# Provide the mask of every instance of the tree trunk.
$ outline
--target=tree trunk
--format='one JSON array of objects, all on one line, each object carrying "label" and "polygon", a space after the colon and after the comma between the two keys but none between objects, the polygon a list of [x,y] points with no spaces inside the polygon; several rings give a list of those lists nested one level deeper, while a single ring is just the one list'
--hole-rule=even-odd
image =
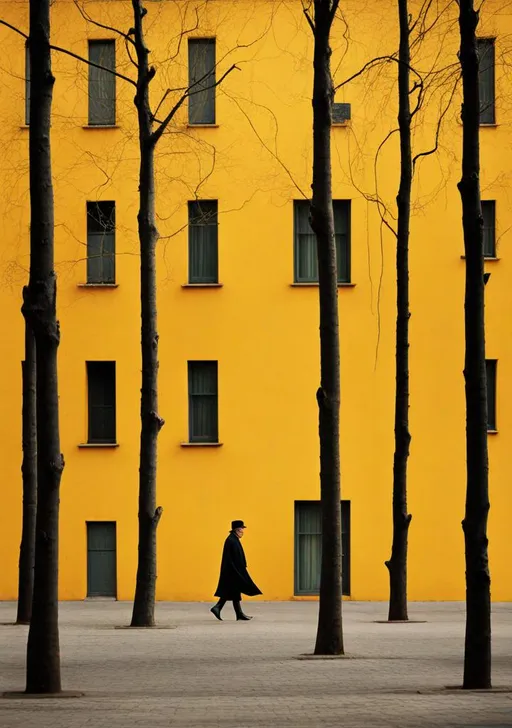
[{"label": "tree trunk", "polygon": [[154,161],[155,144],[152,135],[152,117],[149,101],[149,84],[155,72],[148,64],[149,52],[145,44],[142,22],[146,11],[138,0],[132,0],[135,26],[135,39],[138,65],[137,93],[135,99],[138,114],[140,153],[139,198],[138,224],[140,248],[141,302],[141,341],[142,363],[140,463],[139,472],[139,537],[137,579],[131,627],[152,627],[155,623],[154,614],[157,571],[156,560],[156,532],[162,511],[161,507],[156,508],[157,448],[158,433],[164,423],[158,414],[158,349],[155,250],[159,235],[156,227]]},{"label": "tree trunk", "polygon": [[50,144],[50,122],[54,79],[51,70],[50,33],[50,0],[30,0],[30,31],[29,35],[31,86],[29,143],[31,224],[30,231],[30,269],[29,284],[24,290],[23,312],[28,326],[34,333],[36,346],[37,489],[36,538],[32,613],[27,646],[27,693],[57,693],[61,691],[58,615],[58,539],[60,482],[64,463],[60,450],[57,366],[57,353],[60,337],[59,327],[56,317],[56,278],[54,270],[54,218]]},{"label": "tree trunk", "polygon": [[462,113],[463,135],[462,176],[458,186],[461,195],[466,269],[465,302],[465,365],[467,480],[465,516],[462,524],[465,539],[466,577],[466,625],[463,687],[467,689],[485,689],[491,687],[491,622],[490,577],[488,558],[487,520],[489,511],[487,429],[487,402],[485,356],[484,287],[483,229],[479,177],[480,166],[479,153],[479,63],[476,40],[476,30],[479,18],[473,0],[459,0],[460,51],[459,55],[462,73],[463,95]]},{"label": "tree trunk", "polygon": [[408,532],[411,516],[407,511],[407,466],[410,442],[409,423],[409,235],[411,204],[412,170],[410,90],[410,36],[408,4],[407,0],[398,0],[400,35],[398,74],[399,109],[398,116],[400,139],[401,167],[400,184],[397,199],[398,210],[396,268],[397,272],[396,367],[395,420],[395,448],[393,468],[393,537],[391,558],[386,563],[390,578],[390,594],[388,620],[407,620],[407,558]]},{"label": "tree trunk", "polygon": [[22,440],[23,454],[22,469],[23,491],[22,535],[20,549],[17,615],[16,624],[30,624],[33,594],[37,491],[37,446],[36,413],[36,373],[35,340],[32,332],[25,322],[25,360],[22,364]]},{"label": "tree trunk", "polygon": [[313,91],[313,175],[311,213],[311,226],[316,235],[319,279],[321,368],[321,381],[317,396],[319,410],[320,472],[322,519],[322,553],[319,615],[315,654],[343,654],[342,614],[340,468],[339,417],[340,405],[340,372],[337,273],[331,177],[331,116],[334,93],[330,67],[330,33],[336,5],[327,0],[315,0],[314,86]]}]

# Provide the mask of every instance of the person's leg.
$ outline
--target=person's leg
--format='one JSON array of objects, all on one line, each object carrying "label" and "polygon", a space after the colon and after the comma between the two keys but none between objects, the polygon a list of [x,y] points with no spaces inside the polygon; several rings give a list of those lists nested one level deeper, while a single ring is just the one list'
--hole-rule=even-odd
[{"label": "person's leg", "polygon": [[241,605],[241,601],[233,601],[233,605],[236,616],[237,621],[248,621],[252,619],[252,617],[245,615],[242,609]]},{"label": "person's leg", "polygon": [[210,610],[218,620],[222,621],[222,619],[220,615],[221,611],[224,606],[226,602],[226,600],[222,598],[220,598],[216,605],[213,606]]}]

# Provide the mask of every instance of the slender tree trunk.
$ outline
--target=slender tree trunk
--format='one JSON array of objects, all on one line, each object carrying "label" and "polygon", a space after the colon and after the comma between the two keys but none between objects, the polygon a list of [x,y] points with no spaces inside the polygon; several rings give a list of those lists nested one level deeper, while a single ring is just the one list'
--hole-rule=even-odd
[{"label": "slender tree trunk", "polygon": [[31,619],[33,593],[36,520],[37,488],[37,447],[36,402],[36,376],[35,337],[25,322],[25,360],[22,365],[22,437],[23,459],[22,464],[23,498],[22,533],[20,549],[17,615],[16,624],[29,624]]},{"label": "slender tree trunk", "polygon": [[29,328],[34,332],[36,347],[37,473],[37,504],[34,582],[32,613],[27,646],[27,693],[57,693],[61,691],[58,615],[58,554],[59,490],[64,461],[60,451],[57,364],[57,353],[60,337],[59,327],[56,316],[56,278],[54,270],[54,218],[50,144],[50,121],[54,79],[51,70],[50,33],[50,0],[30,0],[30,31],[29,36],[31,84],[29,143],[31,220],[30,239],[30,274],[28,287],[24,289],[23,311]]},{"label": "slender tree trunk", "polygon": [[491,687],[491,621],[490,576],[488,561],[487,521],[489,508],[487,432],[487,405],[485,353],[484,290],[483,228],[479,176],[480,169],[479,150],[479,63],[476,39],[476,30],[479,18],[473,0],[459,0],[460,51],[459,55],[462,73],[463,95],[462,113],[463,135],[462,176],[458,186],[461,195],[466,266],[465,309],[465,361],[467,484],[465,515],[462,525],[465,539],[466,577],[466,625],[463,687],[467,689],[485,689]]},{"label": "slender tree trunk", "polygon": [[411,516],[407,511],[407,466],[410,442],[409,423],[409,233],[410,224],[412,172],[410,88],[410,38],[408,0],[398,0],[400,35],[398,73],[399,108],[398,117],[400,140],[401,166],[400,183],[397,199],[398,216],[396,265],[397,279],[396,362],[395,425],[395,448],[393,468],[393,537],[391,558],[386,563],[390,578],[389,620],[407,620],[407,558],[408,532]]},{"label": "slender tree trunk", "polygon": [[140,247],[141,302],[141,340],[142,364],[140,464],[139,471],[139,538],[137,579],[131,626],[152,627],[155,623],[154,614],[157,571],[156,558],[156,532],[163,508],[156,506],[157,458],[157,444],[158,434],[164,423],[158,414],[158,349],[156,283],[156,259],[155,250],[159,235],[156,227],[154,161],[155,144],[152,135],[152,117],[149,101],[149,84],[156,70],[149,67],[148,58],[149,52],[145,44],[142,22],[146,11],[138,0],[132,0],[135,25],[135,38],[138,64],[138,83],[135,101],[138,113],[140,153],[139,199],[138,223]]},{"label": "slender tree trunk", "polygon": [[315,654],[343,654],[342,613],[340,470],[339,416],[340,408],[340,371],[337,274],[331,177],[331,116],[334,91],[330,67],[330,32],[337,4],[326,0],[315,0],[314,37],[313,138],[313,175],[311,213],[311,226],[316,235],[319,278],[321,373],[321,382],[317,394],[319,411],[320,465],[322,524],[322,550],[319,618],[315,649]]}]

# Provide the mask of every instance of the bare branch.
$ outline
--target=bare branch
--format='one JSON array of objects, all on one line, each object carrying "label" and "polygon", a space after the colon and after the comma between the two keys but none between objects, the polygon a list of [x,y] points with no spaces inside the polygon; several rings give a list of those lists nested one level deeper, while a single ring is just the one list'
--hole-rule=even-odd
[{"label": "bare branch", "polygon": [[[234,63],[221,77],[220,79],[210,86],[193,91],[189,90],[205,79],[200,79],[187,89],[187,90],[172,108],[163,121],[159,122],[160,126],[152,133],[151,138],[152,144],[156,144],[175,115],[187,98],[204,90],[212,89],[220,85],[225,78],[234,70],[241,70]],[[205,78],[210,74],[206,74]]]},{"label": "bare branch", "polygon": [[109,73],[131,84],[136,87],[137,85],[135,81],[124,75],[118,72],[95,63],[66,49],[59,46],[50,45],[50,49],[70,56],[92,67],[94,67]]},{"label": "bare branch", "polygon": [[124,38],[126,42],[135,45],[134,41],[129,34],[122,31],[114,27],[103,24],[96,20],[91,17],[85,9],[86,8],[81,7],[77,0],[73,0],[74,4],[82,16],[83,19],[91,23],[97,27],[113,32],[119,35]]},{"label": "bare branch", "polygon": [[362,75],[363,73],[376,65],[382,64],[394,61],[398,63],[398,59],[393,55],[388,55],[384,56],[377,57],[369,61],[357,72],[339,84],[335,86],[335,91],[336,91]]},{"label": "bare branch", "polygon": [[451,91],[447,104],[442,111],[439,117],[436,128],[435,141],[434,147],[429,150],[417,154],[412,158],[413,171],[414,173],[415,166],[418,159],[432,155],[438,150],[440,134],[442,123],[451,105],[459,83],[459,79],[458,77]]},{"label": "bare branch", "polygon": [[308,7],[306,7],[303,3],[303,12],[310,27],[312,31],[313,35],[315,35],[315,25],[313,19],[312,19],[309,11],[311,6],[310,2]]},{"label": "bare branch", "polygon": [[6,21],[0,19],[0,25],[2,25],[12,30],[26,39],[27,41],[29,36],[25,33],[16,27],[12,25]]},{"label": "bare branch", "polygon": [[261,137],[249,116],[239,103],[238,100],[232,97],[232,100],[244,116],[261,144],[267,151],[278,163],[286,173],[294,186],[302,197],[307,200],[310,199],[299,186],[289,169],[280,158],[277,153],[270,148]]},{"label": "bare branch", "polygon": [[331,9],[330,14],[330,23],[334,22],[333,21],[339,5],[339,0],[333,0]]}]

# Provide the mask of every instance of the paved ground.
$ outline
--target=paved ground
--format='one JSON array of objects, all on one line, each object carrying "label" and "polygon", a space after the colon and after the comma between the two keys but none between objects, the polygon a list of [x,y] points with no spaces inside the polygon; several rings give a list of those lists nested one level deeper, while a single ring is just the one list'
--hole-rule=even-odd
[{"label": "paved ground", "polygon": [[[85,698],[60,700],[0,700],[0,728],[162,728],[244,728],[288,726],[294,728],[420,728],[438,726],[453,728],[490,726],[512,728],[512,692],[474,693],[443,689],[461,683],[464,612],[462,604],[411,604],[410,617],[427,623],[392,625],[375,623],[386,616],[384,604],[344,603],[345,650],[354,659],[332,660],[300,660],[296,657],[312,651],[316,629],[317,603],[246,603],[246,611],[256,616],[252,622],[236,623],[228,603],[223,623],[215,621],[205,604],[158,604],[159,623],[176,629],[142,630],[113,629],[129,622],[129,603],[91,602],[61,604],[61,640],[63,688],[84,691]],[[24,689],[25,627],[0,626],[0,691]],[[493,621],[494,645],[493,684],[512,688],[512,605],[495,605]],[[15,611],[13,604],[0,603],[0,623],[14,619]]]}]

